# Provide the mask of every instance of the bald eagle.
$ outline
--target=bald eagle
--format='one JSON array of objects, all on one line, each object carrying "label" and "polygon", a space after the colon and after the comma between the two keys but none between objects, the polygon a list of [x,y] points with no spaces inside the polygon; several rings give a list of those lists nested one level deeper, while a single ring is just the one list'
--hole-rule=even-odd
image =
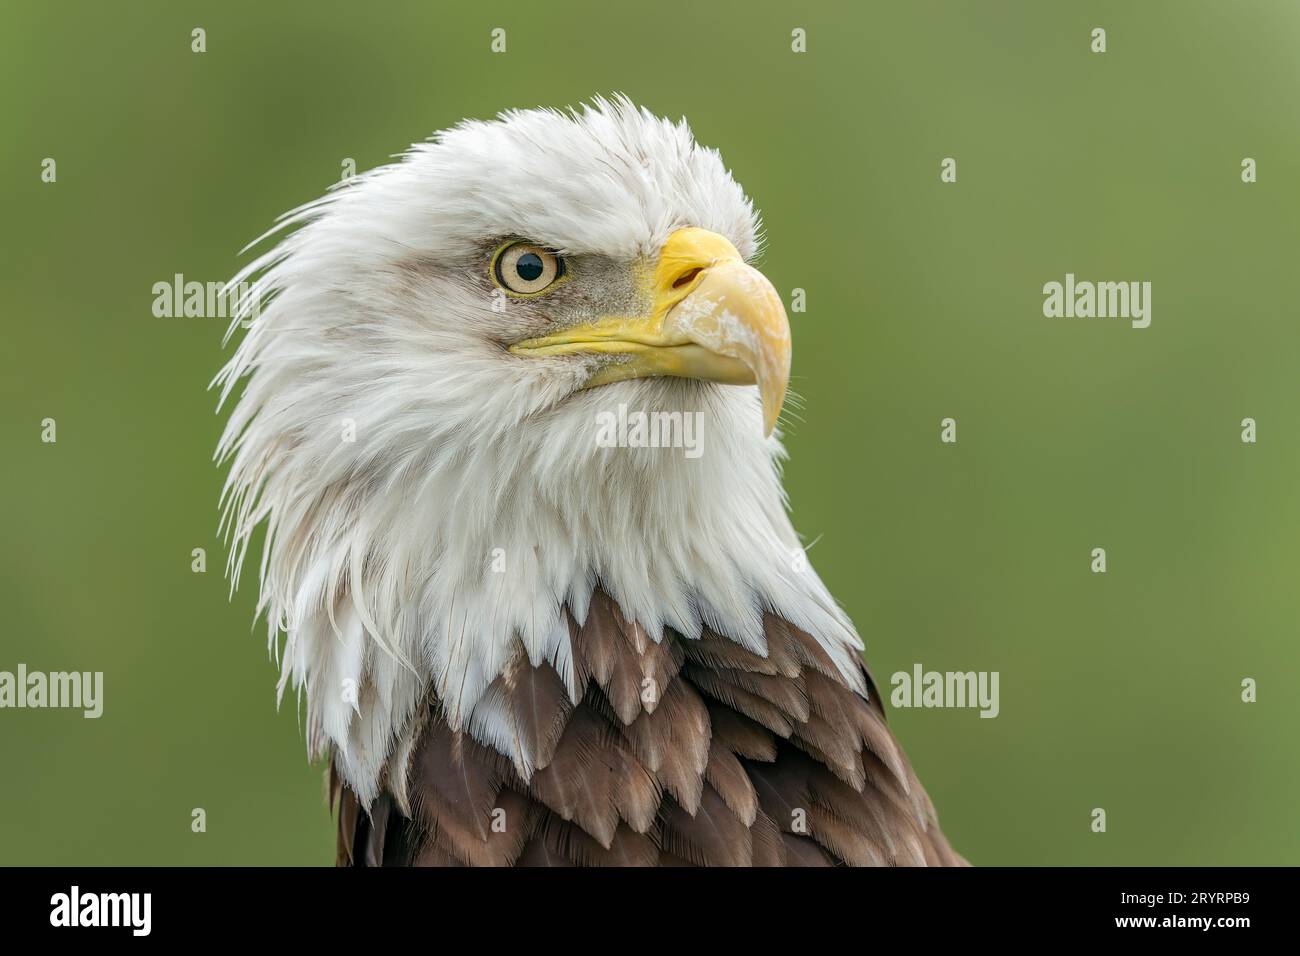
[{"label": "bald eagle", "polygon": [[[221,500],[233,590],[255,528],[264,524],[258,606],[281,669],[278,690],[305,695],[308,753],[329,760],[331,809],[337,806],[340,865],[708,865],[959,864],[906,757],[890,732],[852,624],[805,561],[780,482],[778,421],[791,365],[790,329],[780,295],[750,263],[759,249],[760,218],[715,151],[698,145],[686,123],[661,120],[620,96],[571,111],[527,110],[460,124],[284,216],[268,236],[279,241],[231,281],[249,289],[232,327],[248,331],[215,381],[223,405],[238,390],[216,457],[230,467]],[[704,441],[697,456],[649,441],[596,441],[597,424],[611,413],[691,417]]]}]

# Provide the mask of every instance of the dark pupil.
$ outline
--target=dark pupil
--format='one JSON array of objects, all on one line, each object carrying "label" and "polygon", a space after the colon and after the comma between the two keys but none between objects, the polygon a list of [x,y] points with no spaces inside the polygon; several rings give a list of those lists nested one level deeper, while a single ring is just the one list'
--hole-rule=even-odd
[{"label": "dark pupil", "polygon": [[541,257],[534,253],[525,253],[517,259],[516,270],[519,277],[528,282],[534,281],[541,277],[544,267]]}]

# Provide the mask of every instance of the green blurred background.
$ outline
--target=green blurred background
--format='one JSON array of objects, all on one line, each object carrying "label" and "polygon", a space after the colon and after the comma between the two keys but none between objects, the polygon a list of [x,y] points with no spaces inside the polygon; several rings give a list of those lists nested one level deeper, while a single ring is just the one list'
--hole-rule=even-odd
[{"label": "green blurred background", "polygon": [[[816,567],[859,625],[878,677],[913,667],[1001,671],[1001,716],[981,721],[973,710],[894,711],[892,719],[958,848],[979,864],[1276,864],[1300,862],[1296,579],[1300,524],[1296,290],[1300,6],[1280,2],[1012,3],[367,3],[59,3],[7,0],[0,10],[3,343],[0,347],[1,668],[104,670],[105,716],[94,722],[69,711],[0,711],[0,863],[327,864],[334,853],[320,769],[309,766],[293,701],[275,711],[274,680],[249,583],[230,600],[216,530],[220,474],[209,460],[221,425],[206,384],[224,361],[222,320],[153,318],[153,282],[231,276],[241,248],[283,211],[323,192],[351,156],[363,170],[458,119],[624,91],[659,114],[688,116],[701,142],[717,147],[764,214],[770,243],[762,266],[780,290],[807,289],[808,312],[792,316],[801,417],[788,430],[788,490]],[[1153,324],[1043,318],[1041,286],[1069,272],[1083,279],[1153,281]],[[1091,548],[1108,549],[1108,574],[1089,573]],[[940,444],[939,421],[957,418],[959,443]],[[1259,444],[1240,442],[1244,416],[1259,421]],[[1259,680],[1259,703],[1240,702],[1244,676]],[[1089,52],[1094,26],[1108,29],[1108,53]],[[958,183],[940,184],[939,163],[958,159]],[[1240,182],[1244,156],[1259,161],[1259,183]],[[491,28],[507,29],[507,53],[489,52]],[[1107,809],[1108,833],[1090,832],[1091,808]],[[40,443],[44,417],[58,420],[58,444]],[[808,53],[790,52],[792,28],[807,29]],[[40,182],[42,158],[57,159],[58,183]],[[194,547],[208,549],[208,573],[190,572]],[[192,28],[207,30],[207,53],[190,52]],[[190,832],[193,807],[207,810],[207,833]]]}]

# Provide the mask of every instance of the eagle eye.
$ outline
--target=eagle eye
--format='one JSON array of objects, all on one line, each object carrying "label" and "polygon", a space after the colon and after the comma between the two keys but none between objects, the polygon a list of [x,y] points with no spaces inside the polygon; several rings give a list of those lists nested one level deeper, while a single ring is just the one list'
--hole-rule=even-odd
[{"label": "eagle eye", "polygon": [[536,295],[556,284],[565,274],[564,260],[545,248],[527,242],[515,241],[501,247],[493,257],[492,274],[496,284],[509,293],[524,296]]}]

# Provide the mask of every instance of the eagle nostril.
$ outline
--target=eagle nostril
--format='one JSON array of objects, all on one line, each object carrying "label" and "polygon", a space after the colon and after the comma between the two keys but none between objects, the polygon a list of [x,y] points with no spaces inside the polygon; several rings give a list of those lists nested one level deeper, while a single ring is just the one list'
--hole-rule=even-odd
[{"label": "eagle nostril", "polygon": [[699,268],[693,268],[682,275],[672,283],[672,288],[679,288],[691,282],[702,270]]}]

